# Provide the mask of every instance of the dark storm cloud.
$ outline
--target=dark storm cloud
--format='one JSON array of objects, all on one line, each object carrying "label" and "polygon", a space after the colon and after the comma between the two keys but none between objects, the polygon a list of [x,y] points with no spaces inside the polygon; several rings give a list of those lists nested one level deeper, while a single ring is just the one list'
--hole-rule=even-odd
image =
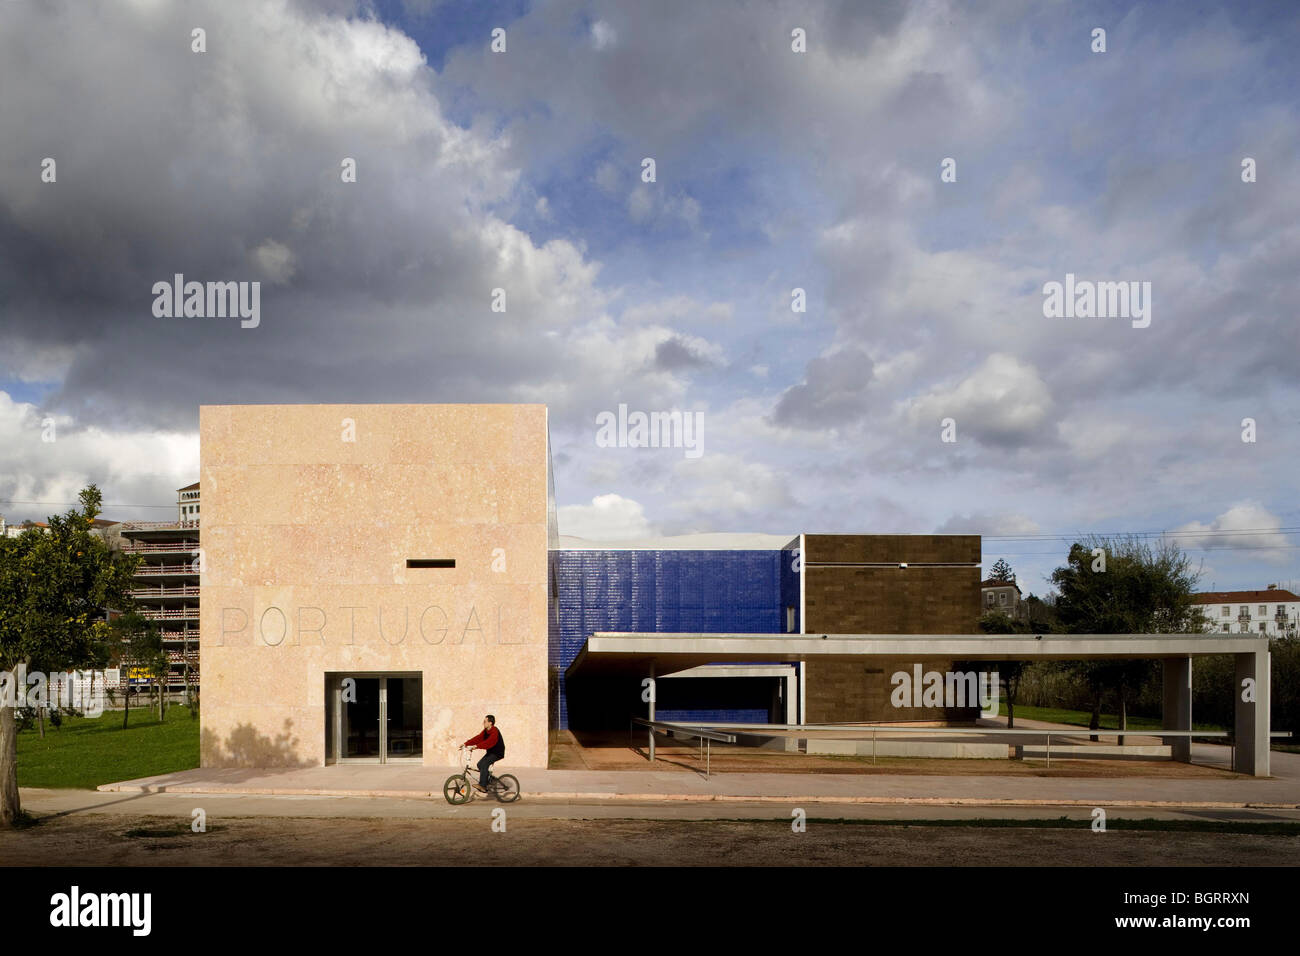
[{"label": "dark storm cloud", "polygon": [[714,363],[706,356],[692,348],[690,344],[679,337],[674,337],[657,344],[655,351],[654,364],[656,368],[666,371],[674,371],[709,367]]},{"label": "dark storm cloud", "polygon": [[871,383],[873,364],[868,355],[859,348],[847,348],[808,362],[806,381],[786,389],[775,406],[772,419],[778,425],[830,428],[860,419],[870,411],[866,396],[867,386]]},{"label": "dark storm cloud", "polygon": [[[598,268],[566,241],[538,245],[489,211],[511,188],[516,173],[500,163],[499,143],[446,121],[415,44],[379,23],[325,16],[296,5],[212,3],[204,6],[5,4],[0,43],[0,276],[5,322],[1,334],[11,376],[20,354],[58,347],[70,353],[70,366],[50,406],[92,422],[190,427],[201,402],[316,400],[508,400],[549,380],[563,353],[579,364],[587,357],[565,345],[564,335],[599,313],[600,296],[591,289]],[[181,273],[187,281],[260,281],[261,323],[242,330],[237,319],[155,317],[153,285]],[[199,22],[207,29],[207,53],[190,52],[190,29]],[[57,162],[57,182],[41,182],[41,161],[48,156]],[[356,183],[341,182],[343,159],[356,159]],[[491,311],[494,288],[505,290],[506,311]]]}]

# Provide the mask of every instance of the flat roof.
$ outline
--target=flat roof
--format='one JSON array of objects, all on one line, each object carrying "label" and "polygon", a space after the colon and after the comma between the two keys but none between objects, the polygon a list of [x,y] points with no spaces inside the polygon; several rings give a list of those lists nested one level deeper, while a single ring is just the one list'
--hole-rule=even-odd
[{"label": "flat roof", "polygon": [[1155,659],[1229,653],[1268,653],[1268,638],[1210,634],[1068,635],[1033,636],[970,634],[951,635],[805,634],[593,632],[567,671],[565,676],[647,675],[652,663],[659,677],[709,663],[753,663],[790,662],[813,658],[821,660],[860,660],[871,657],[904,657],[923,660],[1012,660]]},{"label": "flat roof", "polygon": [[596,540],[560,534],[558,550],[643,550],[658,551],[681,550],[766,550],[777,551],[792,545],[797,545],[798,534],[739,533],[718,532],[610,540]]},{"label": "flat roof", "polygon": [[1288,589],[1270,588],[1263,590],[1228,591],[1203,592],[1193,595],[1192,604],[1254,603],[1287,603],[1300,601],[1300,598]]}]

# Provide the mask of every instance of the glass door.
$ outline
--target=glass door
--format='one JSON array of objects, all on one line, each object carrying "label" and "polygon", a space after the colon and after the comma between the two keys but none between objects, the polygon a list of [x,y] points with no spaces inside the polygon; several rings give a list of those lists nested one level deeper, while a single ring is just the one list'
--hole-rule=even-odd
[{"label": "glass door", "polygon": [[[351,687],[344,681],[343,727],[342,756],[349,759],[378,757],[381,752],[380,727],[380,700],[381,678],[353,677]],[[346,692],[354,689],[352,695]]]},{"label": "glass door", "polygon": [[327,674],[325,680],[325,715],[326,763],[347,762],[383,762],[408,760],[417,761],[422,758],[422,680],[421,676],[361,674]]},{"label": "glass door", "polygon": [[383,678],[384,689],[386,697],[385,706],[386,740],[385,754],[387,758],[422,757],[422,691],[420,678],[404,677]]}]

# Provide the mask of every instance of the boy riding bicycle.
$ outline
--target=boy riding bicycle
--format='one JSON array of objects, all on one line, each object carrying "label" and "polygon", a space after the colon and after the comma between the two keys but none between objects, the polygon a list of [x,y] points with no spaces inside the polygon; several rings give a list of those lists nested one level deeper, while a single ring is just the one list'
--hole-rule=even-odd
[{"label": "boy riding bicycle", "polygon": [[475,788],[486,793],[490,777],[490,765],[503,758],[505,753],[503,737],[495,725],[495,717],[489,714],[484,718],[483,730],[479,735],[464,742],[464,746],[483,749],[485,753],[477,765],[480,772],[480,781]]}]

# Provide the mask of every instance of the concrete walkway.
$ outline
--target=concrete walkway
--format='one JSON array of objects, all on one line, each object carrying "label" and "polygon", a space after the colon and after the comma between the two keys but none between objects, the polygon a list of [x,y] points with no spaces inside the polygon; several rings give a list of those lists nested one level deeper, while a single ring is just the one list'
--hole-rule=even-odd
[{"label": "concrete walkway", "polygon": [[[568,801],[644,801],[791,802],[957,806],[1010,806],[1220,808],[1300,808],[1300,755],[1273,752],[1273,777],[1265,779],[1242,776],[1215,779],[1151,776],[1102,778],[974,775],[857,774],[725,773],[710,777],[677,771],[606,771],[500,768],[518,777],[524,799]],[[337,765],[296,769],[200,769],[103,785],[99,791],[130,793],[189,793],[393,797],[441,796],[443,780],[460,769],[417,766]],[[1198,744],[1193,747],[1193,762],[1224,767],[1228,748]]]}]

